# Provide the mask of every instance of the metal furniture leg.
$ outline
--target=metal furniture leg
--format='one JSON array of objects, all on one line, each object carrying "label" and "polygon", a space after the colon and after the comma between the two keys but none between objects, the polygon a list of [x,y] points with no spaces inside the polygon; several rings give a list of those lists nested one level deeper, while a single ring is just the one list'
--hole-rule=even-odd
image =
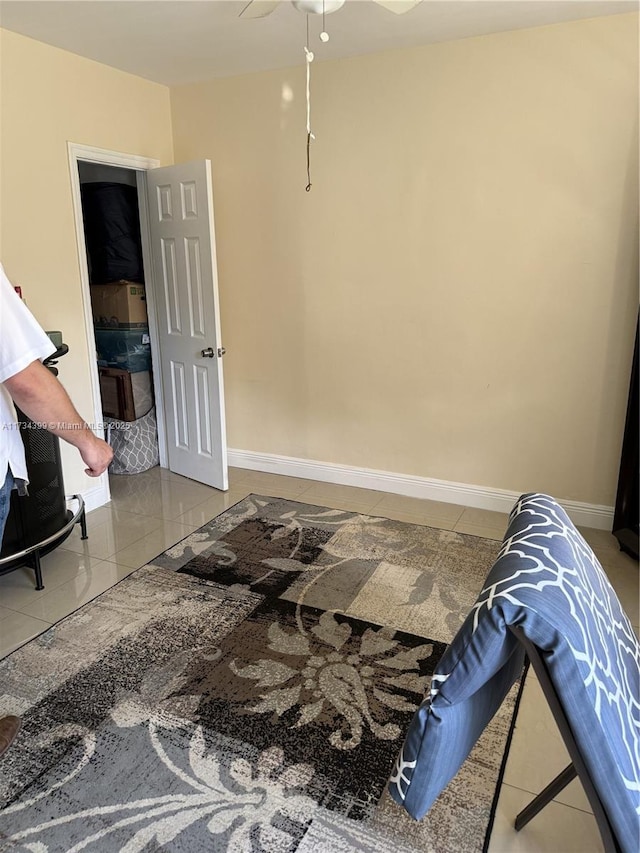
[{"label": "metal furniture leg", "polygon": [[77,511],[72,515],[69,510],[68,513],[71,517],[60,530],[34,545],[30,545],[19,551],[0,558],[0,576],[23,566],[30,566],[34,569],[36,577],[36,590],[44,589],[40,559],[41,552],[48,553],[66,538],[76,523],[81,523],[82,539],[88,539],[86,520],[85,507],[83,499],[79,494],[72,497],[79,503]]},{"label": "metal furniture leg", "polygon": [[81,539],[84,540],[88,539],[86,520],[86,516],[84,504],[82,506],[82,510],[80,515],[79,522],[81,526]]},{"label": "metal furniture leg", "polygon": [[518,832],[565,788],[577,775],[577,772],[573,764],[569,764],[566,768],[535,797],[517,816],[515,820],[515,828]]},{"label": "metal furniture leg", "polygon": [[35,549],[33,552],[33,560],[36,579],[36,590],[40,590],[44,589],[41,566],[39,549]]},{"label": "metal furniture leg", "polygon": [[621,850],[599,796],[592,781],[587,767],[574,738],[571,727],[547,669],[540,650],[526,637],[521,627],[512,625],[508,628],[523,645],[559,730],[572,762],[560,775],[519,814],[516,820],[515,828],[519,830],[563,789],[575,776],[579,778],[593,811],[601,835],[605,853],[620,853]]}]

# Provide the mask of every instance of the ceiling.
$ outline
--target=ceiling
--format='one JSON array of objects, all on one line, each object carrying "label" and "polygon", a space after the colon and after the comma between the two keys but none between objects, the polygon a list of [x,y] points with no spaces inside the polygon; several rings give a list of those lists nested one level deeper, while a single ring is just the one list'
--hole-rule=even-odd
[{"label": "ceiling", "polygon": [[[305,64],[306,16],[286,0],[268,17],[252,19],[238,17],[248,0],[40,0],[0,0],[0,26],[46,43],[166,85],[178,84]],[[368,0],[348,0],[342,9],[325,18],[330,42],[320,43],[321,17],[310,15],[310,45],[318,61],[349,57],[385,50],[409,47],[490,33],[639,10],[639,0],[426,0],[405,15],[396,15]]]}]

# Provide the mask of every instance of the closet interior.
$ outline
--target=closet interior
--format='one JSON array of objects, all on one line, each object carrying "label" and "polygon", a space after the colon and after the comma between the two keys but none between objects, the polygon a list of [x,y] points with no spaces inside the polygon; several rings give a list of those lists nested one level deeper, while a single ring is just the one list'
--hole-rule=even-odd
[{"label": "closet interior", "polygon": [[141,238],[138,193],[135,170],[80,161],[79,168],[83,222],[102,410],[106,436],[115,453],[109,473],[138,473],[158,464],[158,448],[149,328]]}]

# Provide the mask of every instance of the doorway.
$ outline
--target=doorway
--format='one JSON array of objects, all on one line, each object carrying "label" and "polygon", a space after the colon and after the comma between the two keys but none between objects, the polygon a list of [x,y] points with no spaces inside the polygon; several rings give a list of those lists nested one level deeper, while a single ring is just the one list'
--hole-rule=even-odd
[{"label": "doorway", "polygon": [[[213,205],[211,163],[207,160],[162,167],[152,159],[68,143],[71,181],[87,339],[90,344],[94,335],[90,277],[84,230],[80,173],[81,169],[92,178],[118,175],[129,188],[135,175],[147,309],[152,381],[154,390],[160,466],[225,492],[228,488],[228,477],[222,356],[226,353],[221,334]],[[99,424],[103,418],[98,363],[90,363],[95,420]],[[110,499],[108,477],[103,474],[101,500],[92,504],[97,507]],[[118,168],[118,172],[88,169],[94,166]]]},{"label": "doorway", "polygon": [[[90,278],[84,229],[81,189],[81,168],[86,176],[116,178],[123,182],[134,181],[138,194],[141,242],[144,274],[149,280],[151,267],[146,206],[144,202],[146,190],[146,170],[159,167],[159,160],[121,153],[68,142],[68,149],[72,194],[78,250],[78,255],[86,333],[90,351],[95,342],[94,322],[90,286]],[[145,288],[148,319],[148,332],[151,355],[151,380],[153,385],[156,414],[159,459],[161,467],[167,467],[167,460],[162,393],[153,288]],[[94,402],[93,421],[95,425],[103,425],[102,402],[99,368],[96,349],[96,358],[90,358],[90,375],[92,398]],[[87,505],[88,509],[96,508],[110,501],[109,475],[105,472],[99,479]],[[105,430],[102,426],[95,431],[105,436]]]},{"label": "doorway", "polygon": [[95,348],[97,357],[102,417],[115,456],[109,470],[113,474],[135,474],[156,466],[159,461],[151,351],[142,251],[137,177],[135,170],[79,160],[78,167]]}]

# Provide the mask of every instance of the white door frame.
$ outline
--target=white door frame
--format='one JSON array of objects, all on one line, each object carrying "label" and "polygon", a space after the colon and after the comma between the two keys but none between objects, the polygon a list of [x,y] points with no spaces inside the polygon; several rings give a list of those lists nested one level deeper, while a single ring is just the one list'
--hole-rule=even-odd
[{"label": "white door frame", "polygon": [[[160,355],[157,350],[157,318],[148,228],[148,213],[145,193],[140,191],[146,186],[146,170],[160,167],[160,160],[68,142],[68,151],[73,205],[81,285],[81,293],[85,322],[85,332],[89,355],[95,351],[95,341],[81,197],[78,163],[82,161],[136,170],[140,213],[141,237],[151,344],[152,364],[158,433],[160,465],[167,468],[167,453],[164,423]],[[97,358],[90,359],[90,378],[94,411],[93,416],[95,425],[103,422]],[[99,486],[92,490],[91,501],[86,501],[88,510],[109,502],[110,496],[108,477],[106,473],[99,478]]]}]

